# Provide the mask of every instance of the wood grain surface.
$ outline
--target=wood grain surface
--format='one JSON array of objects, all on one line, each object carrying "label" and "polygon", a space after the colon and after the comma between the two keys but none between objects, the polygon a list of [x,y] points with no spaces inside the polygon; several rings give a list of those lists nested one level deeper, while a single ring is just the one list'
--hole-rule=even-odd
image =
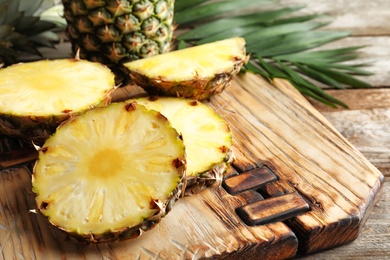
[{"label": "wood grain surface", "polygon": [[[36,213],[29,172],[23,168],[4,170],[1,175],[0,212],[0,238],[1,252],[4,259],[28,258],[41,259],[64,259],[82,257],[97,259],[191,259],[206,258],[245,259],[282,259],[294,257],[297,253],[307,254],[345,244],[357,238],[362,227],[369,216],[382,188],[383,175],[287,82],[279,80],[272,84],[253,74],[244,74],[237,77],[229,88],[207,102],[227,120],[233,132],[234,151],[236,155],[233,167],[225,179],[225,187],[236,174],[243,174],[265,166],[278,178],[267,178],[263,185],[248,187],[247,178],[242,178],[241,192],[238,188],[231,194],[220,186],[211,187],[200,193],[180,200],[160,224],[137,239],[108,245],[86,245],[76,241],[49,224],[42,215]],[[139,94],[138,89],[130,87],[118,89],[117,99]],[[261,196],[256,196],[253,192],[259,192]],[[258,172],[268,174],[268,170]]]},{"label": "wood grain surface", "polygon": [[327,90],[327,92],[347,103],[350,109],[332,109],[311,100],[314,107],[324,115],[326,119],[384,174],[385,180],[383,192],[370,217],[363,228],[359,237],[350,244],[302,258],[307,260],[316,259],[367,259],[382,260],[390,258],[390,139],[390,118],[389,114],[390,104],[390,1],[384,0],[367,1],[363,0],[350,1],[346,0],[322,0],[318,1],[302,0],[282,0],[282,4],[300,4],[310,7],[306,12],[314,11],[321,13],[328,13],[336,19],[326,28],[330,30],[346,30],[351,32],[352,36],[345,39],[328,44],[322,48],[357,46],[366,46],[359,51],[361,58],[356,62],[370,62],[368,69],[375,75],[361,78],[372,84],[375,89],[367,89]]},{"label": "wood grain surface", "polygon": [[385,178],[384,188],[382,194],[371,215],[362,229],[360,236],[354,241],[347,245],[310,256],[303,257],[303,259],[377,259],[375,260],[389,259],[390,255],[390,135],[390,114],[390,88],[381,88],[373,90],[369,89],[355,90],[329,90],[328,92],[344,101],[349,105],[350,109],[331,109],[315,102],[312,103],[327,119],[344,136],[369,160],[384,174]]}]

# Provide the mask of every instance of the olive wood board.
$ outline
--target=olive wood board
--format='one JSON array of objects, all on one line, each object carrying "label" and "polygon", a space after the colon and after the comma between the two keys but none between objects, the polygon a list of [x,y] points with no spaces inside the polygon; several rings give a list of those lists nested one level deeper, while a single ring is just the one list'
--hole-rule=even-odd
[{"label": "olive wood board", "polygon": [[[1,139],[0,176],[0,259],[208,259],[284,259],[313,253],[347,243],[355,239],[369,216],[382,188],[384,176],[355,148],[287,82],[282,80],[268,81],[258,76],[248,73],[237,76],[226,90],[206,102],[227,120],[233,133],[233,147],[236,158],[225,175],[221,185],[214,185],[201,192],[179,200],[168,215],[153,229],[142,234],[139,238],[111,244],[87,244],[79,242],[49,224],[45,217],[35,211],[34,195],[31,191],[31,166],[36,156],[33,147],[20,141],[6,138]],[[144,94],[135,85],[118,88],[114,94],[114,102]]]}]

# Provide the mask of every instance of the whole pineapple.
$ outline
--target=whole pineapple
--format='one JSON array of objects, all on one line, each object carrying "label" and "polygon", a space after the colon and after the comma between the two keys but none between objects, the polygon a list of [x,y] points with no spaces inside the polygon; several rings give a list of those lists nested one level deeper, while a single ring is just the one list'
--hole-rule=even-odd
[{"label": "whole pineapple", "polygon": [[66,32],[72,44],[72,49],[75,54],[78,50],[81,58],[100,62],[109,66],[117,75],[117,81],[126,76],[125,68],[121,65],[122,63],[167,52],[170,50],[170,44],[173,32],[173,18],[174,0],[62,0],[64,7],[64,16],[67,22],[67,27]]}]

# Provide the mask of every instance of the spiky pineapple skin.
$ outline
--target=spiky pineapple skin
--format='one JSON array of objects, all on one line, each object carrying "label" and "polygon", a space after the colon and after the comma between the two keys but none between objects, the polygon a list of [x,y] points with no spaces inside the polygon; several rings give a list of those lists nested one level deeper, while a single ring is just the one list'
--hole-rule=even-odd
[{"label": "spiky pineapple skin", "polygon": [[192,80],[173,82],[165,80],[164,77],[156,78],[149,78],[145,75],[132,71],[130,72],[130,76],[136,84],[140,86],[151,95],[162,96],[168,96],[186,98],[192,98],[198,100],[203,100],[211,98],[212,96],[222,92],[226,88],[230,85],[233,78],[240,70],[245,61],[241,60],[236,63],[236,64],[232,70],[222,73],[217,74],[211,77],[205,78],[195,78]]},{"label": "spiky pineapple skin", "polygon": [[[170,212],[177,201],[184,196],[185,192],[184,193],[186,183],[183,177],[180,184],[177,187],[171,194],[169,199],[165,201],[165,203],[161,205],[161,209],[158,213],[147,219],[138,225],[131,227],[126,227],[122,229],[115,232],[108,232],[101,234],[82,234],[68,230],[62,228],[57,226],[60,230],[76,239],[81,242],[86,242],[92,244],[98,244],[119,242],[137,238],[142,235],[142,233],[150,230],[156,227],[166,215]],[[56,226],[53,222],[52,225]]]},{"label": "spiky pineapple skin", "polygon": [[72,44],[72,49],[74,53],[78,52],[81,58],[100,62],[107,65],[120,77],[129,76],[122,71],[126,70],[121,64],[125,62],[152,56],[169,51],[173,33],[174,0],[162,0],[158,1],[148,0],[131,0],[121,1],[113,0],[105,1],[101,0],[97,1],[81,0],[62,0],[64,8],[64,16],[67,22],[67,27],[66,32]]},{"label": "spiky pineapple skin", "polygon": [[10,114],[0,113],[0,133],[7,136],[19,138],[25,141],[29,142],[33,142],[38,145],[43,144],[46,139],[55,132],[57,127],[63,122],[72,117],[83,113],[93,108],[106,106],[111,103],[111,92],[107,96],[100,101],[94,104],[90,104],[89,106],[82,110],[78,111],[70,111],[60,114],[44,116],[22,116]]},{"label": "spiky pineapple skin", "polygon": [[24,139],[27,141],[32,141],[35,143],[40,144],[55,131],[56,127],[63,121],[70,117],[70,115],[66,114],[59,116],[44,117],[24,116],[20,116],[9,114],[0,114],[0,132],[5,135],[18,138]]},{"label": "spiky pineapple skin", "polygon": [[234,160],[234,155],[233,150],[229,149],[226,153],[226,157],[219,163],[215,164],[208,170],[199,174],[198,176],[191,176],[187,178],[187,180],[185,192],[185,196],[189,196],[200,193],[202,191],[207,188],[215,185],[220,186],[223,180],[223,175],[227,170],[230,166],[230,165]]},{"label": "spiky pineapple skin", "polygon": [[121,230],[117,230],[114,232],[108,232],[101,234],[82,234],[59,227],[54,223],[50,223],[61,231],[66,234],[81,242],[84,242],[92,244],[99,244],[112,243],[124,241],[137,238],[142,235],[142,233],[150,230],[156,227],[166,215],[170,212],[177,201],[185,195],[186,180],[183,177],[180,184],[177,187],[170,195],[169,199],[167,199],[164,203],[160,205],[161,207],[158,213],[147,219],[138,225],[131,227],[125,227]]}]

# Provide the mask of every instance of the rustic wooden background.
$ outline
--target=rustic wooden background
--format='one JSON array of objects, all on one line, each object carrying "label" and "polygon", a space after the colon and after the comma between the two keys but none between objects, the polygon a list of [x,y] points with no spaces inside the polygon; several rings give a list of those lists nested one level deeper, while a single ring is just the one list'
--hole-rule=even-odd
[{"label": "rustic wooden background", "polygon": [[345,30],[353,32],[351,37],[334,42],[323,47],[341,47],[366,45],[366,47],[360,51],[361,55],[359,62],[368,62],[372,65],[366,69],[375,73],[375,75],[363,78],[373,85],[375,89],[327,90],[334,96],[340,99],[349,105],[350,109],[332,109],[315,102],[313,104],[335,127],[343,135],[375,165],[385,176],[385,184],[381,197],[357,240],[347,245],[310,256],[301,258],[304,259],[390,259],[390,128],[390,0],[318,0],[314,1],[308,0],[281,0],[283,4],[289,5],[302,4],[307,6],[302,12],[312,13],[317,12],[329,14],[334,17],[334,21],[325,29],[334,30]]}]

